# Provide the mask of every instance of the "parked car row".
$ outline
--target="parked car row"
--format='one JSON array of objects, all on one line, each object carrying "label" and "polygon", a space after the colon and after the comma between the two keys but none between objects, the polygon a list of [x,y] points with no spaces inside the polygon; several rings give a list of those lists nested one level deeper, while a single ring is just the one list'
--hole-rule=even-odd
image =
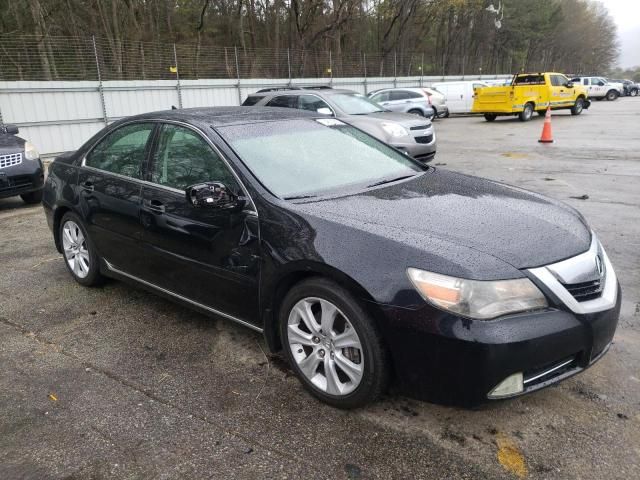
[{"label": "parked car row", "polygon": [[415,105],[404,112],[386,108],[365,96],[349,90],[337,89],[299,89],[289,90],[276,90],[270,89],[252,94],[243,102],[243,106],[253,106],[282,107],[310,111],[345,121],[418,160],[425,163],[431,161],[436,153],[436,136],[431,120],[434,114],[432,109],[426,110],[428,106],[423,97],[423,106]]}]

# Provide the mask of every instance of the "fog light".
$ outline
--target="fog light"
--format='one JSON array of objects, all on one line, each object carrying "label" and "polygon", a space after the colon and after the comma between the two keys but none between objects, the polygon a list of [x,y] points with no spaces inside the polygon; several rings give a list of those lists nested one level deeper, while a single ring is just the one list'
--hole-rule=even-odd
[{"label": "fog light", "polygon": [[518,372],[508,377],[495,387],[488,395],[488,399],[495,399],[512,396],[523,392],[524,389],[523,376],[522,372]]}]

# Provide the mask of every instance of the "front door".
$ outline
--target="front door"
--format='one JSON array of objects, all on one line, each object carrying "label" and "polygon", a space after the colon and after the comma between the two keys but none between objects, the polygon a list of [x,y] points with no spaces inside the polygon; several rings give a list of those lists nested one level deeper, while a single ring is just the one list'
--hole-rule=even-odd
[{"label": "front door", "polygon": [[142,230],[139,222],[143,169],[146,156],[149,151],[154,123],[131,123],[118,128],[107,135],[86,155],[78,175],[79,205],[90,237],[101,257],[115,267],[134,275],[141,274]]},{"label": "front door", "polygon": [[142,189],[141,223],[144,227],[144,241],[148,259],[146,280],[172,293],[222,313],[253,324],[258,323],[259,235],[257,214],[250,206],[238,212],[207,207],[194,207],[186,198],[185,191],[188,186],[211,181],[221,182],[236,194],[245,195],[239,182],[219,152],[197,131],[181,125],[163,123],[158,133],[157,146],[152,154],[148,181]]},{"label": "front door", "polygon": [[551,108],[558,108],[571,106],[575,103],[574,99],[573,88],[569,88],[566,86],[569,81],[564,75],[556,74],[551,74],[549,80],[551,85],[550,88],[550,99],[549,99]]}]

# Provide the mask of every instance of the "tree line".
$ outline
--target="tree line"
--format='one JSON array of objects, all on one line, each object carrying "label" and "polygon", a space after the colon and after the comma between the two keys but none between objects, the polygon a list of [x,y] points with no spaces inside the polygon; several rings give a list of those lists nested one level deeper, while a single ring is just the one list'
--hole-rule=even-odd
[{"label": "tree line", "polygon": [[[64,78],[66,71],[90,59],[92,51],[86,42],[61,41],[60,38],[85,39],[94,34],[99,40],[102,61],[108,70],[123,77],[132,62],[143,65],[133,74],[146,76],[145,65],[173,64],[171,49],[158,47],[177,44],[190,76],[208,76],[210,71],[200,64],[224,62],[228,75],[286,75],[285,69],[308,63],[315,69],[301,68],[300,75],[359,75],[367,66],[369,75],[438,73],[447,74],[510,73],[524,70],[553,70],[576,74],[601,74],[609,71],[617,60],[616,27],[602,3],[590,0],[492,0],[468,0],[20,0],[0,0],[0,67],[19,76],[31,71],[45,79]],[[233,65],[237,51],[247,62],[246,72]],[[269,73],[264,71],[264,58],[272,59]],[[225,47],[237,47],[232,52],[219,50]]]}]

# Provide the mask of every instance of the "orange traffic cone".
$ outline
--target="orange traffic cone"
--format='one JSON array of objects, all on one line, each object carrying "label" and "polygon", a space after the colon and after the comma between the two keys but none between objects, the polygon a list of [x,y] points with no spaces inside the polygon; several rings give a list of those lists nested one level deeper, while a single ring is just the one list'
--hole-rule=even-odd
[{"label": "orange traffic cone", "polygon": [[540,143],[553,143],[554,141],[552,136],[551,119],[551,111],[549,106],[545,115],[545,119],[541,137],[539,140]]}]

